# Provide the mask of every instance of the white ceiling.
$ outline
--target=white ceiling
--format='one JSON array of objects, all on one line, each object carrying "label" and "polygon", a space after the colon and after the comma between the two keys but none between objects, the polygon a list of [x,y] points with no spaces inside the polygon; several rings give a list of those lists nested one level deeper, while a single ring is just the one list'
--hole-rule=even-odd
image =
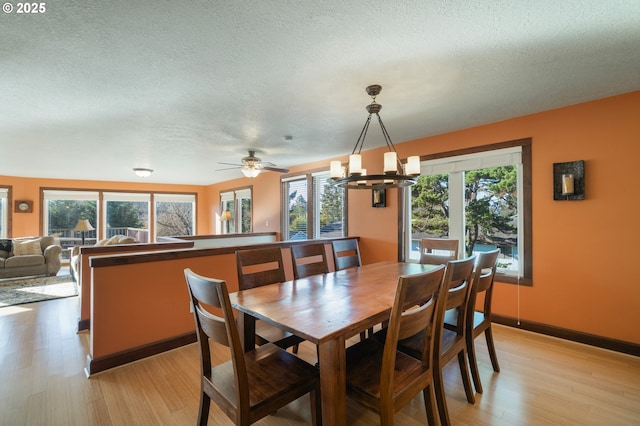
[{"label": "white ceiling", "polygon": [[[132,167],[149,167],[156,171],[146,181],[166,183],[209,184],[242,176],[239,170],[219,172],[219,161],[236,163],[252,147],[263,160],[285,167],[350,153],[366,118],[365,106],[371,101],[363,89],[371,83],[384,87],[377,101],[384,106],[381,115],[395,143],[640,89],[640,0],[563,0],[513,1],[425,0],[328,0],[317,2],[295,0],[139,1],[82,1],[58,0],[46,2],[46,13],[25,15],[14,12],[0,14],[0,175],[143,182],[133,174]],[[372,127],[365,149],[384,143]]]}]

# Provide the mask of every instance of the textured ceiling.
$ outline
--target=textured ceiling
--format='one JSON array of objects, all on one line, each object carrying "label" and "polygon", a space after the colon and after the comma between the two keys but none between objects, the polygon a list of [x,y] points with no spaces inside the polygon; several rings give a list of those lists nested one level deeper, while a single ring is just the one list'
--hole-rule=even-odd
[{"label": "textured ceiling", "polygon": [[[142,181],[131,173],[134,166],[156,169],[147,182],[209,184],[242,176],[238,170],[218,171],[218,161],[237,163],[250,147],[264,160],[285,167],[350,153],[366,117],[365,107],[370,101],[363,88],[374,83],[384,87],[377,101],[384,106],[381,115],[395,143],[640,89],[640,1],[540,0],[536,1],[330,0],[319,2],[290,0],[268,1],[47,1],[45,14],[0,14],[0,175],[127,181]],[[384,143],[372,127],[365,149]]]}]

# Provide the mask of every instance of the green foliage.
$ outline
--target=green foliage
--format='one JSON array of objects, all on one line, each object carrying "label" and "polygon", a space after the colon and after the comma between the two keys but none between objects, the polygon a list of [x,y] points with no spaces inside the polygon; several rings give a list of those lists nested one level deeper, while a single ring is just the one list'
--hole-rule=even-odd
[{"label": "green foliage", "polygon": [[[500,239],[504,240],[516,232],[514,222],[517,215],[517,168],[513,166],[503,166],[469,171],[465,172],[465,242],[466,254],[470,255],[477,243],[497,244]],[[412,188],[412,230],[414,234],[435,237],[448,237],[449,209],[449,186],[447,173],[438,175],[421,176]]]},{"label": "green foliage", "polygon": [[297,195],[297,191],[293,191],[289,196],[290,203],[289,212],[289,231],[298,231],[307,232],[307,202],[302,195]]},{"label": "green foliage", "polygon": [[448,220],[449,216],[448,201],[448,175],[444,174],[438,175],[420,176],[417,183],[411,188],[412,194],[412,222],[413,232],[443,237],[448,235]]},{"label": "green foliage", "polygon": [[147,228],[148,208],[148,202],[116,201],[107,201],[107,222],[109,227],[114,228],[128,227],[137,228]]},{"label": "green foliage", "polygon": [[320,225],[322,226],[336,222],[342,222],[343,218],[344,189],[340,188],[329,183],[325,183],[320,200]]},{"label": "green foliage", "polygon": [[50,200],[48,203],[48,211],[49,229],[55,233],[59,233],[63,230],[70,230],[75,227],[79,219],[88,219],[92,226],[96,229],[97,207],[97,201],[63,200]]}]

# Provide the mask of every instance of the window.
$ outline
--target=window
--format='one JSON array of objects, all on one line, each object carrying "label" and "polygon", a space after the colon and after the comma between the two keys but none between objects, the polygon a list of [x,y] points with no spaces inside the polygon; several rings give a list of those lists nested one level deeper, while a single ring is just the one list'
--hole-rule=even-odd
[{"label": "window", "polygon": [[345,190],[334,186],[330,184],[328,172],[320,172],[307,175],[288,178],[282,180],[283,190],[283,218],[283,240],[289,240],[341,237],[346,235],[346,213]]},{"label": "window", "polygon": [[9,188],[0,187],[0,238],[7,238],[8,232],[8,213],[9,215],[8,200]]},{"label": "window", "polygon": [[51,235],[59,238],[60,244],[63,248],[68,248],[76,245],[80,245],[82,240],[80,233],[73,230],[80,219],[88,219],[90,223],[96,229],[84,232],[84,238],[85,244],[95,244],[98,230],[98,205],[99,193],[94,191],[75,191],[53,190],[43,190],[43,222],[44,235]]},{"label": "window", "polygon": [[252,233],[252,189],[249,187],[220,193],[221,217],[222,220],[221,229],[222,234],[241,233]]},{"label": "window", "polygon": [[104,198],[104,220],[105,238],[109,238],[115,235],[125,235],[134,238],[141,243],[146,243],[150,242],[149,234],[150,212],[150,203],[151,195],[148,193],[137,193],[133,192],[129,193],[105,192],[103,196]]},{"label": "window", "polygon": [[194,194],[156,194],[154,198],[155,212],[154,210],[155,224],[155,236],[182,236],[195,235],[195,206],[196,202]]},{"label": "window", "polygon": [[418,260],[420,239],[426,237],[457,239],[461,241],[460,251],[466,256],[500,247],[501,253],[498,263],[498,271],[503,281],[509,282],[524,279],[523,283],[530,283],[531,275],[530,188],[524,188],[525,174],[530,172],[530,144],[521,143],[511,147],[430,159],[422,162],[421,174],[417,184],[407,190],[411,195],[405,199],[407,223],[411,224],[405,237],[405,249],[410,260]]}]

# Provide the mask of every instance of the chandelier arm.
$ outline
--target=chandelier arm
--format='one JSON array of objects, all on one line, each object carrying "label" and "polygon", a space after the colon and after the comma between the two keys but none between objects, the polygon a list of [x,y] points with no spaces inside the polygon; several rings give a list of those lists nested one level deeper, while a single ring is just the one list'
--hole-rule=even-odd
[{"label": "chandelier arm", "polygon": [[359,154],[360,154],[363,146],[363,144],[367,134],[371,118],[371,114],[369,114],[363,128],[351,154],[355,154],[357,149],[358,153]]},{"label": "chandelier arm", "polygon": [[[388,148],[397,154],[397,151],[383,122],[379,114],[376,114],[378,118],[379,124],[382,130],[383,135]],[[398,155],[396,155],[396,160],[399,167],[398,171],[399,170],[402,172],[403,168],[402,164]]]}]

